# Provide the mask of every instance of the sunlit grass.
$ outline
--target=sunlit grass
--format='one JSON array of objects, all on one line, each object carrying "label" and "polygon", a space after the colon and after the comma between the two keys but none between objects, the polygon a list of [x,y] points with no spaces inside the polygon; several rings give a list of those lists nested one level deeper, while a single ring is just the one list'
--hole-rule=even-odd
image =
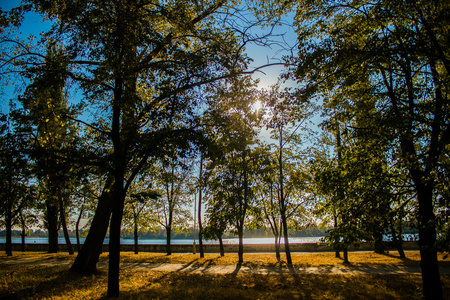
[{"label": "sunlit grass", "polygon": [[[227,254],[223,257],[217,254],[205,254],[205,258],[200,258],[198,254],[173,254],[169,256],[162,253],[141,253],[137,255],[131,252],[122,252],[121,257],[123,262],[167,263],[199,264],[200,265],[235,265],[239,262],[237,253]],[[420,261],[420,255],[418,251],[406,251],[406,259],[401,259],[396,251],[386,254],[378,254],[371,252],[349,252],[349,261],[354,265],[381,265],[385,264],[394,265],[403,265],[418,264]],[[335,257],[335,254],[330,252],[318,252],[316,253],[293,253],[292,258],[294,266],[314,266],[335,265],[342,264],[343,260]],[[286,265],[286,258],[283,253],[281,257],[281,263],[279,263],[273,253],[249,253],[244,255],[244,265],[257,266],[273,266]],[[439,259],[445,263],[448,261],[442,259],[443,255],[439,254]],[[107,254],[103,254],[102,259],[107,260]]]},{"label": "sunlit grass", "polygon": [[[239,256],[235,253],[226,253],[223,258],[218,254],[214,254],[206,253],[204,258],[200,258],[199,254],[191,254],[187,253],[167,255],[163,253],[156,253],[142,252],[138,254],[131,252],[121,252],[121,261],[135,263],[153,263],[157,264],[168,263],[193,264],[204,265],[237,265]],[[392,252],[385,254],[378,254],[373,252],[366,251],[362,252],[349,252],[349,260],[352,265],[414,265],[420,263],[420,255],[418,251],[406,251],[406,258],[400,258],[397,252]],[[336,258],[334,253],[330,252],[320,252],[310,253],[292,253],[292,258],[294,266],[308,267],[309,266],[321,266],[338,265],[343,263],[342,259]],[[48,260],[52,259],[63,260],[74,260],[76,255],[69,255],[66,253],[49,254],[45,252],[14,252],[12,257],[7,257],[3,251],[0,255],[0,259],[14,260],[18,259],[41,260]],[[274,253],[244,253],[244,265],[257,266],[273,266],[286,265],[286,258],[283,252],[281,256],[281,263],[277,261]],[[450,259],[444,259],[445,255],[438,253],[438,259],[443,264],[450,264]],[[103,253],[100,257],[100,261],[108,261],[108,253]]]},{"label": "sunlit grass", "polygon": [[[248,274],[229,274],[225,275],[126,269],[120,272],[121,299],[421,299],[421,276],[417,274],[391,275],[278,274],[274,275]],[[22,259],[27,260],[72,260],[76,258],[65,253],[49,254],[40,252],[14,252],[14,257],[8,257],[0,253],[0,298],[23,299],[49,298],[54,299],[100,299],[106,296],[107,282],[107,272],[103,268],[98,274],[86,277],[69,272],[67,265],[54,267],[39,265],[15,264],[4,264],[8,260]],[[207,254],[201,260],[198,254],[174,254],[170,256],[156,253],[141,253],[137,255],[125,251],[121,256],[123,262],[167,263],[226,265],[237,263],[237,254],[228,254],[224,257],[214,254]],[[366,252],[352,252],[348,254],[352,265],[384,265],[419,264],[419,252],[406,252],[407,259],[400,259],[397,253],[382,255]],[[342,264],[342,260],[334,257],[334,253],[294,253],[292,257],[295,266],[313,266]],[[244,261],[251,266],[269,266],[277,264],[274,254],[244,254]],[[450,300],[450,275],[442,275],[445,297]],[[107,260],[107,254],[102,254],[101,260]],[[448,263],[440,256],[441,264]]]}]

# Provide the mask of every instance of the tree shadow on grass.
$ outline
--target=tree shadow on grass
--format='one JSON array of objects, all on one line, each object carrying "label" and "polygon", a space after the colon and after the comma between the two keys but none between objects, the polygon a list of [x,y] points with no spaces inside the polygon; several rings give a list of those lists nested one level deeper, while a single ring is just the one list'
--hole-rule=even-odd
[{"label": "tree shadow on grass", "polygon": [[154,298],[171,299],[298,299],[421,299],[422,295],[420,291],[421,277],[417,275],[341,275],[337,276],[332,274],[281,274],[277,275],[259,274],[228,274],[224,275],[210,274],[200,274],[171,272],[163,274],[156,280],[150,280],[145,288],[139,289],[122,291],[120,296],[126,299],[150,299]]},{"label": "tree shadow on grass", "polygon": [[[97,286],[106,284],[107,280],[107,273],[99,270],[97,274],[89,276],[84,276],[76,273],[70,272],[67,267],[59,267],[49,266],[47,267],[39,267],[31,269],[29,272],[33,272],[38,281],[33,281],[33,278],[17,282],[17,285],[22,287],[17,289],[13,287],[13,291],[9,292],[2,291],[0,294],[0,299],[24,299],[47,298],[63,296],[69,291],[74,292],[78,290],[82,291],[88,289],[93,289]],[[46,277],[51,279],[38,280],[41,278],[47,278]]]},{"label": "tree shadow on grass", "polygon": [[379,254],[387,257],[393,258],[408,264],[417,264],[420,263],[407,257],[405,257],[403,258],[397,255],[390,254],[389,252],[386,252]]}]

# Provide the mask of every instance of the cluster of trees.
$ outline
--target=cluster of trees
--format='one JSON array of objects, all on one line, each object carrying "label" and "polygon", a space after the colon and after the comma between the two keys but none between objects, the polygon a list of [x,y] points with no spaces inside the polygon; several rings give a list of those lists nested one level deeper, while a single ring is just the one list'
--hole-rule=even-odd
[{"label": "cluster of trees", "polygon": [[449,3],[444,1],[300,1],[296,14],[296,25],[300,39],[298,57],[294,58],[296,67],[292,75],[305,85],[299,89],[300,99],[320,98],[323,104],[326,130],[335,153],[325,161],[318,159],[315,168],[320,189],[325,194],[321,211],[333,218],[336,226],[330,237],[340,242],[340,247],[345,249],[348,244],[367,235],[380,236],[383,228],[391,228],[394,241],[398,240],[403,221],[407,218],[412,221],[419,233],[421,261],[425,298],[430,299],[442,299],[442,291],[436,254],[437,249],[436,236],[445,237],[448,225],[446,221],[449,213],[448,200],[448,167],[450,134],[449,65]]},{"label": "cluster of trees", "polygon": [[[1,219],[7,233],[6,253],[11,254],[10,233],[13,226],[21,225],[24,237],[27,228],[42,219],[49,235],[49,252],[58,251],[57,239],[60,226],[69,245],[67,222],[70,216],[75,216],[77,234],[81,219],[88,219],[89,232],[70,270],[84,274],[94,273],[103,241],[109,227],[110,242],[108,296],[119,294],[120,235],[123,227],[137,234],[141,228],[164,227],[169,253],[171,233],[189,225],[192,194],[198,194],[199,238],[221,238],[225,231],[232,231],[240,238],[239,261],[243,260],[242,240],[246,228],[266,226],[274,235],[278,259],[283,237],[287,261],[291,265],[288,231],[313,223],[332,226],[327,239],[348,262],[347,247],[362,240],[373,241],[378,252],[384,251],[383,234],[389,232],[401,255],[402,230],[406,226],[416,228],[419,233],[424,295],[431,300],[443,298],[436,252],[449,250],[449,169],[450,141],[448,88],[449,84],[449,4],[444,1],[234,1],[230,0],[202,1],[66,1],[30,0],[0,16],[1,71],[3,83],[24,82],[26,86],[14,101],[9,113],[1,115]],[[273,41],[272,29],[279,24],[283,14],[295,12],[294,26],[298,36],[298,49],[285,57],[286,72],[281,79],[297,82],[293,87],[284,89],[277,85],[267,90],[258,90],[250,75],[260,69],[249,70],[250,58],[244,48],[251,44],[270,46]],[[42,35],[40,42],[22,41],[14,35],[27,12],[32,11],[52,21],[52,29]],[[321,135],[313,132],[308,122],[320,111]],[[257,138],[260,128],[269,130],[272,144]]]}]

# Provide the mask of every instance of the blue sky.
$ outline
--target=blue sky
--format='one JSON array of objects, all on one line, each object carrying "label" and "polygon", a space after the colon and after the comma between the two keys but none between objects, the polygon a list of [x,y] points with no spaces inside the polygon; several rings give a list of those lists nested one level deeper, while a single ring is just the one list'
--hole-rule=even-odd
[{"label": "blue sky", "polygon": [[[19,32],[15,34],[23,38],[25,38],[31,34],[38,38],[40,33],[44,31],[49,29],[51,25],[49,22],[43,22],[41,17],[37,14],[32,12],[28,12],[25,16],[23,23],[19,28]],[[18,84],[15,88],[14,85],[4,86],[2,81],[0,83],[2,85],[0,88],[0,113],[7,113],[9,110],[9,104],[10,100],[17,97],[17,95],[21,93],[21,89],[22,84]],[[0,0],[0,9],[4,11],[8,11],[13,7],[20,5],[21,0]]]},{"label": "blue sky", "polygon": [[[250,67],[250,69],[269,63],[279,62],[283,55],[290,54],[282,51],[280,47],[275,46],[270,49],[266,47],[261,47],[254,45],[249,45],[246,50],[248,56],[254,60]],[[26,14],[22,25],[19,29],[19,35],[25,37],[31,34],[38,38],[40,33],[49,29],[51,25],[50,22],[43,22],[41,17],[37,14],[31,12]],[[283,69],[283,66],[273,66],[262,69],[264,73],[258,72],[253,75],[253,78],[259,78],[260,82],[259,87],[268,89],[267,88],[271,85],[275,84],[280,73]],[[2,86],[0,92],[0,111],[4,113],[9,110],[9,100],[16,97],[20,90],[16,91],[10,86]],[[285,39],[289,46],[294,46],[296,39],[296,35],[292,28],[285,26],[276,28],[276,34],[285,34]],[[20,5],[21,0],[0,0],[0,7],[4,12],[14,7]],[[285,20],[288,22],[292,19],[292,15]]]}]

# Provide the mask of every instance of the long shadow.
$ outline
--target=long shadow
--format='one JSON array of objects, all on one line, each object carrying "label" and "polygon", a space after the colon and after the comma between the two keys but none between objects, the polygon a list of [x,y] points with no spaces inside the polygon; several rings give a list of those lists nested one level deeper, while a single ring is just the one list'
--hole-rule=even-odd
[{"label": "long shadow", "polygon": [[196,263],[199,259],[197,258],[186,264],[182,264],[184,265],[179,269],[176,271],[182,271],[186,269],[192,267],[190,266],[196,265]]},{"label": "long shadow", "polygon": [[416,263],[416,261],[410,260],[412,259],[406,257],[404,258],[385,252],[383,253],[381,253],[381,255],[396,259],[400,260],[401,261],[410,263],[412,262]]}]

